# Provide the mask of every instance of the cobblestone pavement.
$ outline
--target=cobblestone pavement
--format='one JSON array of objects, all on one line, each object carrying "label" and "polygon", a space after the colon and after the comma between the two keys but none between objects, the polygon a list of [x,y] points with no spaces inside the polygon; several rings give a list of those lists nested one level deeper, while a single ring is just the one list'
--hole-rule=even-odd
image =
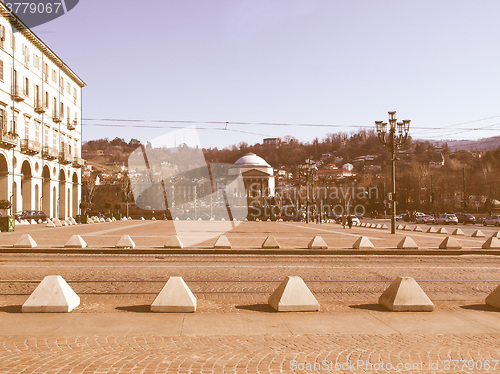
[{"label": "cobblestone pavement", "polygon": [[[499,311],[485,306],[484,299],[500,282],[500,258],[496,256],[374,256],[213,255],[98,255],[0,254],[0,327],[0,373],[303,373],[330,372],[397,373],[479,373],[500,371],[500,329],[487,329],[498,321]],[[393,315],[376,306],[378,297],[397,275],[413,276],[436,305],[435,311],[424,316],[436,316],[442,326],[450,315],[450,325],[443,329],[432,325],[432,320],[405,315],[399,332],[365,333],[362,324],[348,331],[322,330],[321,323],[293,330],[276,332],[267,328],[247,334],[213,334],[201,329],[198,336],[182,333],[153,333],[139,334],[119,333],[109,326],[105,334],[69,333],[71,326],[65,326],[64,333],[58,333],[56,324],[52,333],[28,334],[22,325],[16,334],[16,326],[5,327],[2,321],[35,320],[35,316],[19,314],[20,306],[45,275],[61,274],[81,297],[81,305],[68,315],[78,321],[80,317],[97,315],[127,322],[149,317],[148,306],[170,276],[182,276],[198,298],[198,311],[191,316],[178,315],[179,319],[196,317],[210,321],[214,318],[237,317],[240,322],[264,315],[281,317],[266,306],[267,298],[286,275],[300,275],[321,303],[321,311],[306,319],[304,314],[292,313],[280,318],[292,320],[299,326],[302,321],[330,319],[364,321],[369,317],[389,326]],[[328,226],[316,225],[297,229],[297,233],[286,224],[260,227],[262,238],[272,233],[298,248],[308,241],[305,235]],[[123,231],[106,231],[103,224],[100,228],[104,233],[88,232],[95,240],[114,241]],[[357,234],[352,231],[341,233],[320,233],[327,241],[340,239],[350,243]],[[252,233],[252,225],[242,226],[231,240],[242,246]],[[460,331],[460,319],[464,316],[476,321],[481,328],[466,332]],[[147,221],[145,226],[136,226],[137,234],[150,235],[149,229],[159,225]],[[371,236],[380,236],[380,244],[396,240],[375,230]],[[61,315],[42,321],[50,331],[52,324],[65,316]],[[63,236],[75,232],[80,226],[57,229]],[[143,236],[143,244],[161,243],[162,239]],[[41,240],[48,240],[47,228],[29,227],[42,233]],[[16,237],[1,235],[0,240],[15,241]],[[423,236],[421,241],[437,239]],[[468,236],[467,240],[483,241]]]},{"label": "cobblestone pavement", "polygon": [[[132,336],[78,337],[50,337],[44,338],[22,337],[0,337],[1,362],[0,367],[1,373],[314,373],[321,372],[344,373],[348,372],[377,373],[469,373],[498,372],[500,352],[497,335],[423,335],[394,335],[384,336],[362,335],[353,336],[339,335],[267,336],[269,335],[240,337],[228,336],[200,337]],[[483,369],[486,364],[489,370]]]}]

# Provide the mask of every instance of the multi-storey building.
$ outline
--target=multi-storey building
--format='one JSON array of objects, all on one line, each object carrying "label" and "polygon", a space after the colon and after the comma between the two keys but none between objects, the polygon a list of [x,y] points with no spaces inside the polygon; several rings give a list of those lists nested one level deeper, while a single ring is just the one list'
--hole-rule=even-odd
[{"label": "multi-storey building", "polygon": [[79,205],[81,198],[81,168],[83,164],[81,157],[82,115],[82,88],[86,85],[50,48],[15,16],[9,13],[2,2],[0,4],[0,199],[9,200],[12,204],[11,213],[26,210],[42,210],[50,217],[65,218],[79,214]]}]

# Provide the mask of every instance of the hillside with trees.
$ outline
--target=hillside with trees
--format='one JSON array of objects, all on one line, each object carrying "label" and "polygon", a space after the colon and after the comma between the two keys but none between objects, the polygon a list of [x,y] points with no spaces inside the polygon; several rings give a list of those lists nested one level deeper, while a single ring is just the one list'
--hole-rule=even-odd
[{"label": "hillside with trees", "polygon": [[[422,210],[428,212],[452,212],[463,209],[473,212],[486,212],[495,207],[495,200],[500,200],[500,147],[487,151],[475,151],[459,150],[453,153],[446,143],[440,147],[428,141],[418,141],[410,138],[398,152],[397,175],[399,210]],[[370,209],[380,211],[384,210],[385,192],[390,192],[390,156],[388,150],[380,144],[374,131],[364,131],[329,134],[322,139],[315,139],[311,142],[302,142],[290,136],[282,137],[280,145],[249,144],[243,143],[222,149],[212,148],[202,150],[208,163],[232,163],[245,154],[253,152],[262,157],[277,170],[284,170],[296,177],[298,165],[303,164],[307,158],[316,161],[319,168],[335,166],[340,167],[346,163],[353,163],[356,177],[351,180],[358,185],[377,187],[379,194],[369,202]],[[83,156],[89,164],[112,171],[118,171],[122,164],[126,166],[128,156],[142,144],[135,138],[128,142],[118,137],[112,140],[104,139],[88,141],[83,145]],[[318,184],[335,185],[336,181],[318,180]],[[370,162],[359,162],[359,157],[370,155]],[[286,183],[295,183],[292,179]]]}]

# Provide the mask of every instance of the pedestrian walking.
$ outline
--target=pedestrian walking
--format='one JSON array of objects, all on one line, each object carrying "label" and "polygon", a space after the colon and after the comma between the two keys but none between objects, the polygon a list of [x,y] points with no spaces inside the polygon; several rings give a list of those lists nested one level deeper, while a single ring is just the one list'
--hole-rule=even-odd
[{"label": "pedestrian walking", "polygon": [[342,214],[342,219],[341,217],[342,223],[342,225],[345,230],[346,222],[346,218],[345,214]]},{"label": "pedestrian walking", "polygon": [[347,223],[349,227],[350,230],[352,228],[353,220],[352,222],[352,217],[353,216],[349,215],[347,217]]}]

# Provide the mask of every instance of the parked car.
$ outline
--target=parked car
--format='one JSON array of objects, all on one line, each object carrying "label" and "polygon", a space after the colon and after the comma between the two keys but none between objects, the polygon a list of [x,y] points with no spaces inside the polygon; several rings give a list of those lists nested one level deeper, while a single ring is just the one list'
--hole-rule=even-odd
[{"label": "parked car", "polygon": [[459,213],[455,213],[455,216],[457,216],[458,220],[459,223],[463,223],[465,224],[470,223],[474,225],[476,224],[476,219],[474,215],[468,213],[464,213],[460,212]]},{"label": "parked car", "polygon": [[404,220],[407,221],[408,217],[409,216],[405,213],[401,213],[403,214],[396,215],[395,220],[396,218],[396,221],[400,220]]},{"label": "parked car", "polygon": [[363,219],[364,216],[363,213],[355,213],[355,215],[359,220]]},{"label": "parked car", "polygon": [[[354,215],[349,215],[352,217],[352,221],[353,225],[355,224],[359,225],[360,224],[360,220]],[[336,222],[341,224],[342,222],[342,216],[338,216],[335,220]],[[346,226],[347,224],[347,216],[346,218]]]},{"label": "parked car", "polygon": [[438,224],[442,224],[446,225],[449,224],[453,224],[457,225],[458,223],[458,218],[453,214],[445,214],[447,213],[443,214],[436,219],[436,223]]},{"label": "parked car", "polygon": [[421,215],[423,216],[418,216],[416,219],[416,223],[425,224],[436,224],[436,219],[431,215]]},{"label": "parked car", "polygon": [[498,227],[499,225],[500,227],[500,215],[491,215],[491,216],[484,218],[482,222],[483,224],[483,226],[493,225]]},{"label": "parked car", "polygon": [[46,214],[42,211],[38,211],[28,210],[29,211],[24,211],[16,214],[15,216],[16,220],[29,220],[33,219],[38,222],[40,220],[45,221],[47,218]]}]

